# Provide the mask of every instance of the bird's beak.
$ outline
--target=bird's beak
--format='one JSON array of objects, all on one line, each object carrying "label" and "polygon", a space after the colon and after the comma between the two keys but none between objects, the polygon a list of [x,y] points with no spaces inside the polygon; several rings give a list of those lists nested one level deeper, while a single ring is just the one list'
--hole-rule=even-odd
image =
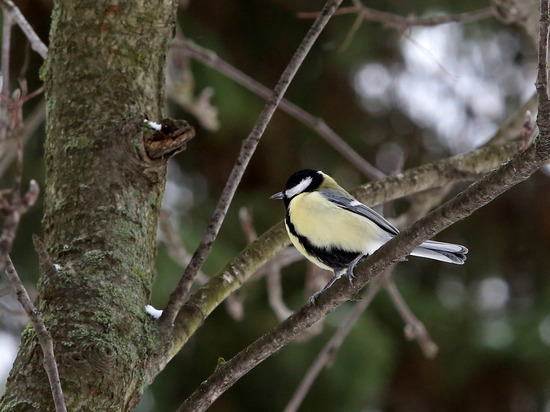
[{"label": "bird's beak", "polygon": [[279,192],[275,194],[273,194],[273,195],[269,197],[269,199],[274,200],[279,200],[283,199],[284,195],[283,192]]}]

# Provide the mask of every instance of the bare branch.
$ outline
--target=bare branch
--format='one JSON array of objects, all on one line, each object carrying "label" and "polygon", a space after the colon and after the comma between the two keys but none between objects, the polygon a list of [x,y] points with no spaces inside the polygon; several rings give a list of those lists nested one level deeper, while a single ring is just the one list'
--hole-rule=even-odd
[{"label": "bare branch", "polygon": [[[337,11],[334,15],[355,14],[361,15],[364,20],[375,21],[380,23],[387,27],[391,27],[401,31],[413,26],[420,26],[429,27],[454,22],[463,24],[488,18],[494,16],[493,9],[489,7],[469,12],[452,15],[431,16],[425,17],[419,17],[412,15],[404,17],[390,13],[380,11],[367,7],[361,3],[355,6],[342,8]],[[302,12],[297,14],[298,18],[314,18],[320,13],[316,12]]]},{"label": "bare branch", "polygon": [[522,145],[520,151],[525,150],[532,142],[534,138],[536,133],[535,120],[528,109],[525,114],[524,121],[522,128]]},{"label": "bare branch", "polygon": [[[339,348],[358,320],[369,304],[365,300],[370,302],[379,291],[382,286],[393,285],[393,289],[397,290],[391,276],[393,268],[389,268],[382,274],[374,279],[362,301],[356,305],[352,311],[324,347],[306,373],[298,388],[285,408],[285,412],[296,411],[299,407],[313,383],[325,365],[332,361],[336,356]],[[402,217],[402,225],[409,224],[424,215],[448,193],[450,186],[423,192],[416,195],[413,205]],[[408,327],[410,324],[421,325],[415,328],[405,327],[406,332],[410,330],[423,332],[413,336],[407,334],[408,339],[418,339],[422,348],[429,349],[429,345],[424,343],[427,332],[422,323],[415,317],[397,291],[400,302],[394,301],[400,312],[406,312],[408,317],[404,317]],[[431,351],[424,351],[425,355],[436,355]],[[409,322],[410,318],[418,322]],[[403,310],[399,307],[404,306]]]},{"label": "bare branch", "polygon": [[6,209],[7,215],[4,220],[0,242],[0,271],[4,270],[7,257],[11,251],[19,224],[21,216],[24,213],[36,202],[39,194],[39,188],[38,184],[35,180],[31,180],[28,191],[22,198],[17,191],[13,193],[13,201],[10,205],[5,199],[0,198],[3,202]]},{"label": "bare branch", "polygon": [[[532,146],[495,171],[489,174],[450,201],[435,210],[395,237],[358,265],[355,272],[355,284],[351,285],[346,279],[338,281],[318,297],[315,305],[308,304],[218,368],[181,406],[180,411],[203,410],[209,406],[226,390],[251,369],[294,339],[297,335],[338,307],[378,274],[403,257],[411,253],[414,248],[457,221],[463,219],[514,185],[526,179],[546,161],[550,158],[550,146],[547,151],[545,146],[537,144]],[[548,140],[550,135],[546,135],[544,140]]]},{"label": "bare branch", "polygon": [[[172,340],[165,350],[175,354],[194,333],[208,315],[231,293],[237,289],[254,274],[264,264],[287,247],[290,242],[282,220],[261,235],[254,243],[250,244],[205,285],[191,296],[178,317],[172,335]],[[517,141],[496,146],[484,147],[465,154],[441,160],[425,165],[361,186],[350,191],[359,200],[369,206],[373,206],[435,187],[439,187],[470,179],[497,167],[518,151],[521,143]],[[159,361],[157,374],[164,364]]]},{"label": "bare branch", "polygon": [[10,91],[10,63],[11,37],[13,22],[13,17],[12,13],[4,9],[3,17],[2,32],[2,55],[1,60],[2,82],[2,86],[1,90],[2,94],[8,96]]},{"label": "bare branch", "polygon": [[227,297],[224,301],[226,309],[228,313],[233,319],[237,321],[241,321],[244,317],[244,307],[243,303],[244,299],[244,294],[238,295],[235,292]]},{"label": "bare branch", "polygon": [[[488,145],[465,154],[454,156],[402,172],[351,190],[351,193],[366,205],[373,206],[435,187],[441,187],[456,182],[470,180],[497,167],[511,158],[518,150],[521,144],[518,140],[498,145]],[[268,261],[287,247],[290,242],[282,221],[281,221],[261,235],[254,243],[249,245],[204,286],[191,297],[178,317],[172,335],[172,340],[165,349],[174,355],[194,333],[204,320],[226,297],[254,275]],[[519,136],[518,129],[522,124],[515,121],[517,113],[496,132],[499,141],[508,140],[511,135]],[[152,374],[158,373],[169,359],[159,355],[158,368]],[[523,107],[520,111],[522,122],[525,111]],[[515,133],[506,129],[517,127]]]},{"label": "bare branch", "polygon": [[541,0],[539,32],[538,63],[538,68],[536,85],[539,102],[539,107],[548,102],[548,56],[547,52],[548,46],[548,35],[549,15],[548,4],[546,0]]},{"label": "bare branch", "polygon": [[58,269],[51,259],[47,251],[46,246],[40,238],[35,234],[33,234],[32,237],[33,244],[38,256],[40,264],[42,268],[42,272],[46,277],[51,279],[54,276],[58,274]]},{"label": "bare branch", "polygon": [[12,14],[4,9],[2,29],[2,41],[1,45],[2,53],[0,66],[2,79],[1,86],[0,115],[0,145],[0,156],[3,152],[3,144],[12,129],[12,120],[10,114],[9,96],[10,90],[10,61],[11,37],[13,21]]},{"label": "bare branch", "polygon": [[[359,264],[356,269],[355,285],[351,285],[346,280],[337,282],[317,298],[315,305],[309,304],[253,343],[215,371],[208,380],[183,403],[180,410],[193,410],[198,407],[202,410],[207,407],[247,372],[293,339],[306,328],[319,320],[346,300],[378,274],[410,253],[416,247],[452,224],[468,216],[513,186],[525,180],[550,159],[550,107],[547,94],[546,47],[540,50],[537,89],[539,93],[539,107],[538,124],[541,132],[538,139],[525,151],[515,156],[511,160],[470,187],[450,201],[439,207],[385,244],[367,259]],[[548,33],[548,0],[542,0],[541,11],[541,40],[546,46]]]},{"label": "bare branch", "polygon": [[8,11],[12,14],[15,21],[29,40],[32,48],[34,50],[44,59],[46,59],[48,49],[47,47],[38,36],[21,12],[14,3],[10,0],[0,0],[0,4],[4,7],[4,11]]},{"label": "bare branch", "polygon": [[252,130],[243,143],[238,158],[221,195],[206,232],[177,286],[171,295],[167,305],[159,321],[161,327],[171,329],[178,312],[181,307],[193,281],[210,251],[214,241],[217,236],[237,187],[252,156],[268,124],[285,92],[297,71],[322,30],[342,0],[329,0],[326,4],[321,15],[314,23],[286,68]]},{"label": "bare branch", "polygon": [[[164,236],[164,243],[171,258],[182,267],[185,267],[191,259],[191,256],[183,244],[178,233],[170,221],[170,215],[168,211],[163,208],[160,212],[159,220],[160,228]],[[196,276],[196,280],[199,285],[202,285],[208,281],[208,276],[201,271],[199,271]]]},{"label": "bare branch", "polygon": [[268,263],[269,267],[267,274],[267,286],[269,305],[273,310],[279,321],[281,321],[289,317],[294,312],[286,306],[283,297],[281,282],[281,266],[272,260],[272,261]]},{"label": "bare branch", "polygon": [[525,121],[525,113],[529,111],[536,114],[538,107],[538,101],[537,94],[533,92],[533,95],[511,116],[503,123],[499,129],[484,146],[488,146],[509,141],[518,137],[519,135],[518,130],[522,129]]},{"label": "bare branch", "polygon": [[354,22],[341,46],[338,48],[338,52],[344,52],[348,48],[352,41],[355,35],[359,29],[364,19],[364,15],[362,13],[358,13]]},{"label": "bare branch", "polygon": [[[485,146],[467,153],[440,160],[401,172],[356,188],[352,192],[359,200],[368,199],[371,205],[377,205],[389,200],[393,200],[429,189],[445,186],[452,182],[474,180],[479,178],[489,171],[497,167],[517,153],[521,145],[520,141],[513,141],[497,146]],[[387,196],[391,192],[391,196]]]},{"label": "bare branch", "polygon": [[257,238],[257,234],[252,221],[252,215],[249,209],[245,207],[241,207],[239,211],[239,219],[241,227],[247,239],[247,243],[252,243]]},{"label": "bare branch", "polygon": [[19,301],[25,310],[32,324],[37,336],[44,358],[44,367],[47,374],[51,389],[56,410],[56,412],[66,412],[66,408],[60,381],[57,365],[54,354],[53,342],[41,316],[34,306],[15,269],[14,265],[8,255],[5,262],[7,275]]},{"label": "bare branch", "polygon": [[386,277],[390,275],[391,268],[370,284],[369,288],[363,298],[354,306],[352,311],[340,325],[337,330],[321,351],[306,373],[283,412],[293,412],[297,411],[318,375],[329,362],[336,357],[339,349],[351,331],[353,327],[370,304],[382,286]]},{"label": "bare branch", "polygon": [[[23,129],[18,131],[19,135],[19,140],[23,146],[29,139],[43,122],[45,118],[45,102],[42,100],[24,120]],[[17,143],[11,139],[6,142],[7,146],[5,149],[5,153],[0,160],[0,176],[3,176],[6,170],[11,164],[17,154]]]},{"label": "bare branch", "polygon": [[405,330],[405,334],[408,340],[417,340],[426,358],[433,359],[437,354],[438,350],[438,346],[431,338],[423,323],[414,315],[407,305],[392,279],[388,277],[385,287],[398,311],[406,323]]},{"label": "bare branch", "polygon": [[[270,262],[275,261],[277,265],[283,268],[290,265],[294,263],[305,259],[304,256],[293,247],[288,247],[272,258]],[[250,280],[256,280],[261,278],[265,276],[269,273],[269,262],[265,262],[267,263],[262,266],[255,272],[254,272],[250,278]]]},{"label": "bare branch", "polygon": [[[316,132],[348,161],[367,178],[372,180],[384,177],[384,174],[368,162],[360,155],[341,137],[332,130],[322,119],[315,117],[286,99],[282,99],[279,105],[279,108],[303,124]],[[271,95],[271,90],[234,67],[220,58],[213,52],[188,41],[178,41],[173,43],[174,47],[179,47],[183,49],[195,59],[233,80],[237,83],[261,97],[268,100]]]},{"label": "bare branch", "polygon": [[[286,305],[283,300],[281,282],[281,270],[283,261],[281,258],[282,254],[279,254],[270,260],[264,267],[264,271],[266,275],[267,281],[268,301],[279,321],[286,319],[292,312]],[[241,227],[246,236],[249,243],[254,242],[257,238],[257,234],[252,221],[252,215],[248,208],[242,207],[239,211],[239,218],[241,225]],[[233,295],[234,294],[228,296],[228,300]],[[232,302],[233,307],[236,302]]]}]

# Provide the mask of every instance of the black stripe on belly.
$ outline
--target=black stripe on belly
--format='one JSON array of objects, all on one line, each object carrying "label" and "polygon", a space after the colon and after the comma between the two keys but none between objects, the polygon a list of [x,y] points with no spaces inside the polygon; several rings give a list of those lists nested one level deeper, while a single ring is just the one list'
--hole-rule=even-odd
[{"label": "black stripe on belly", "polygon": [[305,237],[297,232],[293,224],[290,220],[290,217],[287,213],[286,220],[286,224],[289,229],[290,233],[297,237],[301,244],[307,252],[331,268],[336,272],[348,267],[351,262],[362,252],[359,251],[348,251],[336,248],[329,249],[316,246],[311,243],[308,238]]}]

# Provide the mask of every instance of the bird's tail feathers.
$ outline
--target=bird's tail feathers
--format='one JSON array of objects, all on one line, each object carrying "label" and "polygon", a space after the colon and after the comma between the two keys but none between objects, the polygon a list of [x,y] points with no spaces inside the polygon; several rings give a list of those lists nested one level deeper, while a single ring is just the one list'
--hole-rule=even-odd
[{"label": "bird's tail feathers", "polygon": [[411,253],[412,256],[423,257],[448,263],[459,264],[464,264],[468,250],[466,247],[460,245],[434,241],[425,241]]}]

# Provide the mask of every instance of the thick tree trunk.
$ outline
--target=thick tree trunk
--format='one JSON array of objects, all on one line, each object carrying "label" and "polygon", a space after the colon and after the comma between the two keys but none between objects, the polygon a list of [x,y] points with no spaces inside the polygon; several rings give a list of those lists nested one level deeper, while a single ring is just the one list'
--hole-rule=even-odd
[{"label": "thick tree trunk", "polygon": [[[54,6],[48,60],[43,72],[47,101],[47,137],[45,148],[47,181],[45,191],[45,242],[52,261],[58,269],[42,267],[38,304],[54,340],[56,356],[68,409],[74,411],[126,411],[138,402],[147,375],[148,355],[153,349],[157,333],[151,318],[145,314],[144,307],[147,303],[153,278],[157,221],[165,180],[165,161],[145,160],[141,150],[144,116],[156,121],[162,118],[165,52],[173,30],[175,5],[173,0],[114,2],[110,0],[57,0]],[[42,355],[32,328],[27,328],[23,336],[22,345],[0,404],[0,410],[54,410],[47,378],[42,366]]]}]

